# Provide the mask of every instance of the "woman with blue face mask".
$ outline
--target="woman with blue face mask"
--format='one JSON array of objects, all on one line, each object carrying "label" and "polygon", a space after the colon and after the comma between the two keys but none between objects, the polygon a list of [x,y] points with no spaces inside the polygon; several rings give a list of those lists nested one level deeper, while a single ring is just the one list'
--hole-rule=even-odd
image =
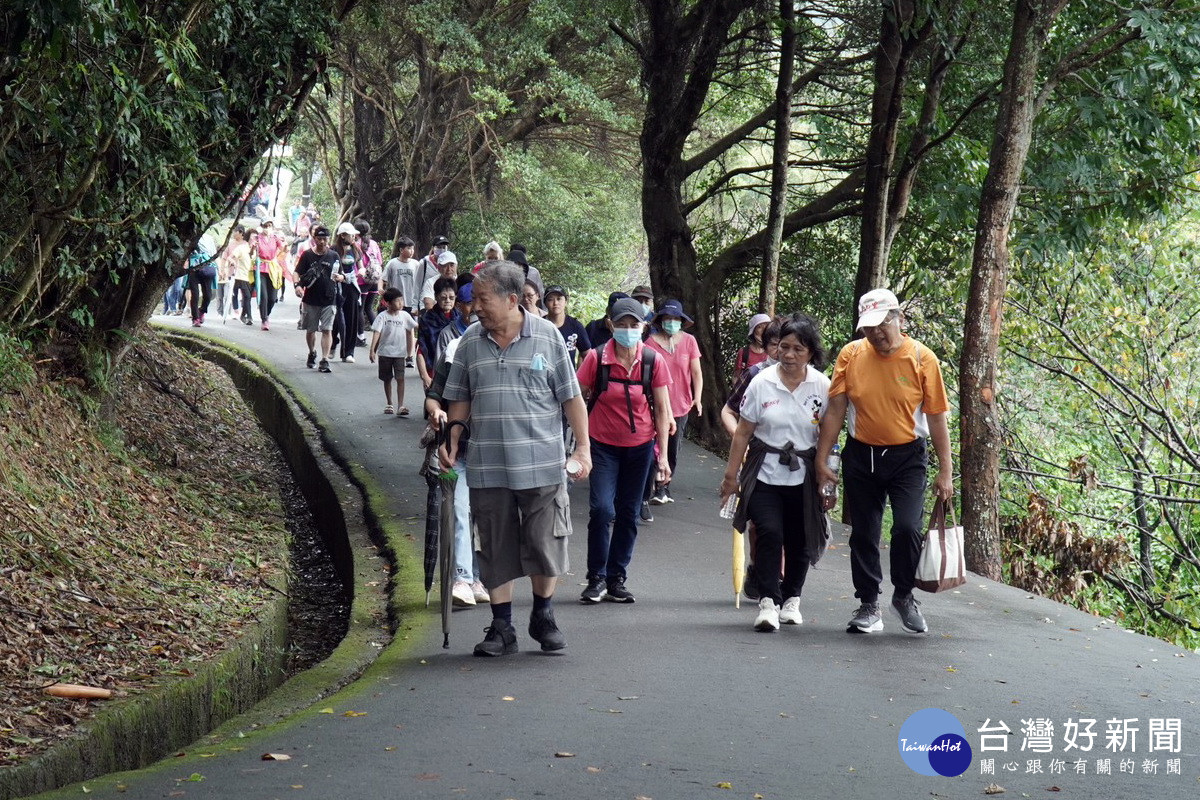
[{"label": "woman with blue face mask", "polygon": [[588,406],[592,461],[590,477],[590,512],[588,528],[587,588],[581,593],[581,603],[594,604],[604,600],[631,604],[635,598],[625,585],[637,533],[639,507],[647,477],[669,480],[670,468],[666,457],[669,432],[672,424],[669,392],[671,376],[668,364],[642,344],[643,310],[640,303],[628,297],[613,302],[606,321],[614,337],[600,348],[590,349],[576,373]]},{"label": "woman with blue face mask", "polygon": [[[676,468],[679,443],[685,433],[689,415],[693,409],[700,411],[703,382],[698,343],[692,335],[683,331],[684,326],[692,324],[692,320],[683,310],[682,303],[671,298],[662,304],[653,320],[653,332],[645,343],[657,352],[671,367],[672,384],[670,392],[672,410],[675,426],[668,443],[668,460],[673,474]],[[643,498],[642,519],[651,522],[650,504],[659,505],[674,502],[668,482],[648,481]]]}]

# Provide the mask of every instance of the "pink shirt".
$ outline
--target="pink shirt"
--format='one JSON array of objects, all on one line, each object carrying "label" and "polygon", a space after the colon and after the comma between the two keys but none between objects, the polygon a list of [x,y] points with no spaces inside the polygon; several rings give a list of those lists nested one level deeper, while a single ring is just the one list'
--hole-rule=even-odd
[{"label": "pink shirt", "polygon": [[[641,383],[643,344],[637,346],[633,363],[628,372],[615,356],[615,342],[610,341],[601,348],[589,350],[577,372],[577,378],[582,388],[589,389],[595,386],[598,358],[604,358],[602,363],[610,365],[608,383],[604,394],[598,398],[589,416],[589,437],[601,443],[613,446],[628,447],[643,445],[655,437],[655,429]],[[657,357],[651,377],[651,387],[671,386],[672,375],[664,359]],[[633,380],[628,386],[629,403],[626,399],[626,384],[615,382],[615,378]],[[630,431],[630,403],[632,407],[635,431]]]},{"label": "pink shirt", "polygon": [[691,363],[693,359],[700,359],[700,353],[697,341],[690,333],[680,332],[673,351],[668,353],[653,334],[645,343],[656,350],[665,361],[670,365],[672,382],[669,391],[672,408],[672,416],[677,418],[688,415],[694,399],[691,372]]}]

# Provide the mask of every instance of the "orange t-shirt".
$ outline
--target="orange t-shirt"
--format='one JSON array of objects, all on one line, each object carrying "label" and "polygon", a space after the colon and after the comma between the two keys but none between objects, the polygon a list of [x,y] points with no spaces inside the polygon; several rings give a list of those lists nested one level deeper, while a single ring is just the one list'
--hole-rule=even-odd
[{"label": "orange t-shirt", "polygon": [[867,444],[878,446],[893,446],[906,444],[930,434],[925,414],[942,414],[949,409],[938,358],[928,349],[906,335],[898,351],[888,356],[880,355],[865,338],[846,344],[838,356],[829,392],[831,398],[844,393],[848,398],[847,424],[850,437]]}]

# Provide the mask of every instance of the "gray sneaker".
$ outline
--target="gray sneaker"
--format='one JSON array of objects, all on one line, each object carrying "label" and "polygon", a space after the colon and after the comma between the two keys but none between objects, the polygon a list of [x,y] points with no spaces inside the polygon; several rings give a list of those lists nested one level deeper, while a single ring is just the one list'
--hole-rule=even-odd
[{"label": "gray sneaker", "polygon": [[904,597],[893,598],[892,606],[900,618],[904,629],[912,633],[924,633],[928,631],[928,626],[919,608],[919,604],[911,594]]},{"label": "gray sneaker", "polygon": [[873,602],[869,603],[863,602],[860,606],[851,620],[848,624],[847,633],[869,633],[883,630],[883,625],[878,604]]}]

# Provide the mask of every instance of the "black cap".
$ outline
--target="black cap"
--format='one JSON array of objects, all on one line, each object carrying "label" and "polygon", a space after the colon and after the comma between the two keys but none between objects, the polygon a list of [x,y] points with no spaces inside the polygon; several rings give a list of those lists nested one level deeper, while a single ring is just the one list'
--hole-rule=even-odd
[{"label": "black cap", "polygon": [[435,238],[433,242],[433,246],[447,246],[451,243],[449,239],[443,235]]},{"label": "black cap", "polygon": [[569,294],[566,288],[560,285],[551,285],[545,289],[543,296],[544,298],[548,298],[552,294],[560,294],[569,299]]},{"label": "black cap", "polygon": [[319,225],[312,229],[312,234],[313,238],[323,237],[328,238],[330,234],[329,228],[323,225]]}]

